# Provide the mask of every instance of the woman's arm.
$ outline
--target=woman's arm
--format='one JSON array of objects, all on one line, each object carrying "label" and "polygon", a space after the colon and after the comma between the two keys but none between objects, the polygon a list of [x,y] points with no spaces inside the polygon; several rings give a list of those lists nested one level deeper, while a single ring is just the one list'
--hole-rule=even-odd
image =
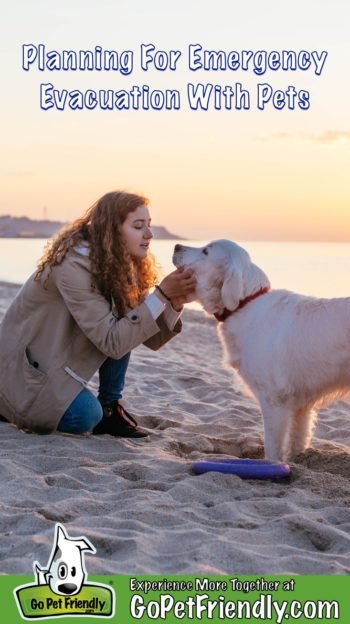
[{"label": "woman's arm", "polygon": [[108,357],[118,359],[159,332],[160,328],[146,304],[142,304],[119,319],[112,313],[110,304],[97,289],[91,289],[91,274],[89,270],[89,260],[72,252],[71,257],[66,257],[65,261],[54,269],[51,276],[55,281],[56,286],[70,313],[81,330],[96,347]]}]

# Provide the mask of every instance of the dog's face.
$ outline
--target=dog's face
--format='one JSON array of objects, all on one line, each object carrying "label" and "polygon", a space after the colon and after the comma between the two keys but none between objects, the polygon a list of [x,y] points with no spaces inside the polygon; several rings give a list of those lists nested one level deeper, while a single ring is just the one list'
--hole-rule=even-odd
[{"label": "dog's face", "polygon": [[57,530],[55,550],[48,570],[46,574],[47,581],[54,593],[62,595],[73,595],[79,592],[86,575],[83,556],[83,551],[95,552],[93,546],[85,538],[81,539],[70,539],[65,532],[63,528],[59,526]]},{"label": "dog's face", "polygon": [[201,248],[189,247],[177,244],[174,249],[173,260],[176,267],[186,266],[193,269],[197,282],[195,294],[196,298],[202,305],[207,313],[222,313],[223,309],[235,310],[242,299],[265,287],[269,287],[269,281],[266,275],[255,265],[251,261],[249,254],[237,244],[227,240],[216,240]]}]

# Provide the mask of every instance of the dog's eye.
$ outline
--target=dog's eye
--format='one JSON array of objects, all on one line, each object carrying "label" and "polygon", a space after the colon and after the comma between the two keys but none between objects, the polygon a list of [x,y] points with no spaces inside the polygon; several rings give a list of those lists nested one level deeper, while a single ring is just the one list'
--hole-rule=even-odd
[{"label": "dog's eye", "polygon": [[208,249],[206,248],[202,250],[202,253],[206,255],[208,255]]},{"label": "dog's eye", "polygon": [[59,566],[58,571],[58,577],[61,579],[65,579],[67,575],[68,569],[65,563],[61,563]]},{"label": "dog's eye", "polygon": [[76,568],[73,566],[71,570],[71,575],[73,578],[76,574]]}]

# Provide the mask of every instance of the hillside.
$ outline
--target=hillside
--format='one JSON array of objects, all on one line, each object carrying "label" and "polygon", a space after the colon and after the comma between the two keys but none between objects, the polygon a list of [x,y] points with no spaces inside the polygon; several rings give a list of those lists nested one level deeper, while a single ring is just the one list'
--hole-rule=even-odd
[{"label": "hillside", "polygon": [[[0,215],[0,237],[13,238],[49,238],[57,232],[65,223],[59,221],[43,220],[35,220],[24,216],[22,217],[15,217],[8,215]],[[155,239],[178,239],[183,237],[171,233],[163,226],[152,226],[152,231]]]}]

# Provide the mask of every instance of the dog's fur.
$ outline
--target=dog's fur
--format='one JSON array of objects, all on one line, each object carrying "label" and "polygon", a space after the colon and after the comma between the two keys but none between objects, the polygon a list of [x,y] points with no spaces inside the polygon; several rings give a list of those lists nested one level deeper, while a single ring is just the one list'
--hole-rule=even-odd
[{"label": "dog's fur", "polygon": [[219,324],[219,333],[225,349],[228,364],[236,369],[259,401],[264,419],[265,441],[265,458],[272,460],[282,460],[293,457],[302,452],[309,446],[316,416],[315,407],[340,397],[350,390],[350,298],[322,299],[300,295],[284,290],[270,290],[238,309],[240,301],[262,289],[271,286],[265,273],[252,262],[248,253],[238,245],[228,240],[217,240],[199,249],[176,244],[173,259],[175,266],[188,266],[193,268],[197,281],[195,296],[207,313],[222,313],[224,308],[234,312],[223,322]]}]

